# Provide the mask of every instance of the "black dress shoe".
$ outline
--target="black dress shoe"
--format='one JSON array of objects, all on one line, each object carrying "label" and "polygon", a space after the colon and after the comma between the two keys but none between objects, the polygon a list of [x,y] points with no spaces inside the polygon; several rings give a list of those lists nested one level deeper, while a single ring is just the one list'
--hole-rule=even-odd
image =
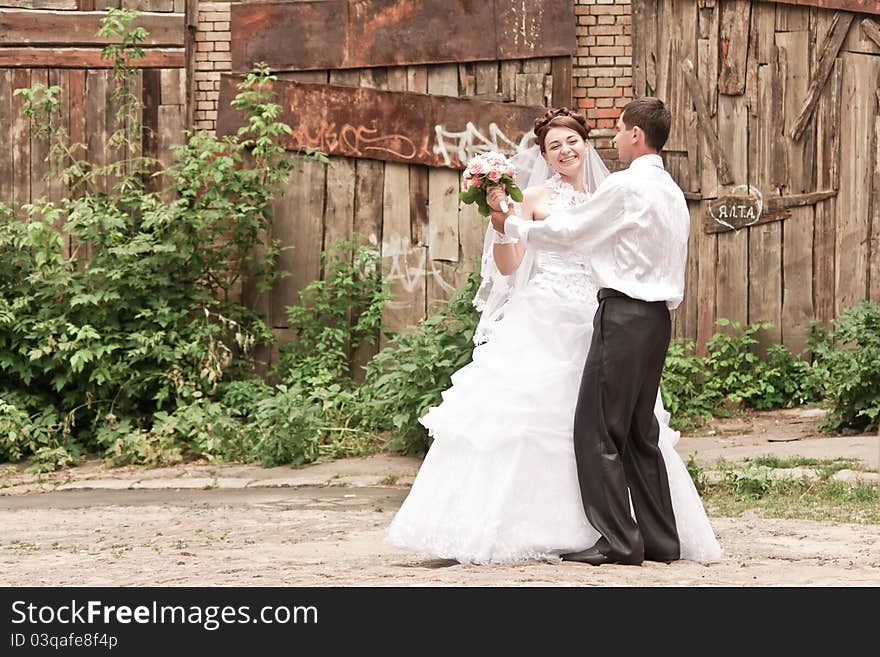
[{"label": "black dress shoe", "polygon": [[601,552],[595,547],[591,547],[578,552],[562,554],[561,557],[564,561],[572,561],[581,563],[585,563],[596,566],[607,564],[620,563]]}]

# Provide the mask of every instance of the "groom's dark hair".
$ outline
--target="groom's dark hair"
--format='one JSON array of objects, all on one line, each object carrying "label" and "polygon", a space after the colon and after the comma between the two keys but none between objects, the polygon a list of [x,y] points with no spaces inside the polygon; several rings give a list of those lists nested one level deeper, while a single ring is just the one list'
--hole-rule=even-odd
[{"label": "groom's dark hair", "polygon": [[662,101],[653,97],[642,97],[629,102],[624,108],[622,114],[622,120],[628,131],[637,125],[643,131],[648,145],[659,152],[663,147],[668,139],[671,122],[671,114]]}]

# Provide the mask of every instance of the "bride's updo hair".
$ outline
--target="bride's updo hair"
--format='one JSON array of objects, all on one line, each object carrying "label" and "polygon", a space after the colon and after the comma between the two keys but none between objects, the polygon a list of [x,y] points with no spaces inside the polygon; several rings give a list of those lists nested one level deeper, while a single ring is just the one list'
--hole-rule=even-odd
[{"label": "bride's updo hair", "polygon": [[542,153],[546,152],[544,141],[547,133],[552,127],[564,127],[573,130],[585,140],[587,139],[589,133],[589,129],[585,118],[579,114],[571,111],[566,107],[548,110],[542,117],[535,119],[533,130],[536,136],[536,140]]}]

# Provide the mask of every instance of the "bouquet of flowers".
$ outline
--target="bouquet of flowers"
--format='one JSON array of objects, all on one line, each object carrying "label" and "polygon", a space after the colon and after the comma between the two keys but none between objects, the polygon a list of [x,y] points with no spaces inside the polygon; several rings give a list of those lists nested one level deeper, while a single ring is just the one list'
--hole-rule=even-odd
[{"label": "bouquet of flowers", "polygon": [[[495,152],[485,152],[477,155],[470,159],[463,175],[459,199],[466,204],[477,202],[479,213],[483,216],[489,216],[491,211],[486,198],[486,192],[488,187],[505,185],[506,191],[510,198],[517,202],[521,202],[523,198],[522,192],[514,181],[515,169],[509,161],[503,154]],[[502,206],[502,210],[507,211],[506,202]]]}]

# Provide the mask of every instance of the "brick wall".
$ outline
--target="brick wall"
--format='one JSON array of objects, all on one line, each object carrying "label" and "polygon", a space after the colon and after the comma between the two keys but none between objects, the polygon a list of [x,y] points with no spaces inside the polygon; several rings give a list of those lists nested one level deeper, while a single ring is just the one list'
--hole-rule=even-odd
[{"label": "brick wall", "polygon": [[217,118],[220,76],[221,72],[231,70],[230,35],[230,2],[199,2],[198,29],[196,35],[194,128],[214,131]]},{"label": "brick wall", "polygon": [[633,98],[632,63],[631,0],[574,0],[577,20],[577,38],[578,44],[573,67],[573,96],[578,108],[585,113],[593,129],[591,133],[595,147],[606,160],[616,160],[616,152],[612,149],[610,141],[615,132],[614,127],[623,106]]}]

